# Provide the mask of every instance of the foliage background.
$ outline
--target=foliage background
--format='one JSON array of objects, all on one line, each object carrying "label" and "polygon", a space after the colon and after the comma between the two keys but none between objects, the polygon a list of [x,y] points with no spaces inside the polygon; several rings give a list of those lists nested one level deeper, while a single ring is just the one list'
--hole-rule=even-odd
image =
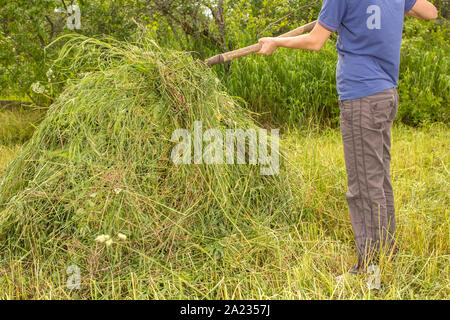
[{"label": "foliage background", "polygon": [[[321,6],[321,0],[140,0],[94,1],[46,0],[20,0],[14,1],[0,0],[0,79],[1,89],[0,98],[6,99],[11,97],[32,102],[45,108],[49,106],[64,86],[66,78],[77,76],[68,68],[62,73],[52,69],[52,62],[64,41],[54,42],[59,36],[74,32],[65,27],[68,14],[55,12],[55,8],[63,9],[72,4],[79,4],[82,16],[82,29],[75,31],[89,36],[108,37],[134,42],[144,32],[145,36],[154,38],[161,46],[182,50],[199,52],[203,58],[254,43],[262,36],[278,35],[316,18]],[[296,126],[311,122],[334,126],[338,124],[339,111],[334,76],[337,56],[334,47],[337,38],[334,34],[332,39],[320,53],[313,53],[290,50],[281,50],[271,57],[251,56],[227,65],[213,67],[231,94],[242,97],[250,110],[260,113],[260,120],[271,126]],[[431,122],[448,122],[449,80],[448,59],[450,51],[448,41],[448,1],[437,0],[441,15],[440,20],[432,22],[423,22],[407,18],[405,24],[400,85],[401,104],[398,121],[415,126]],[[46,88],[44,94],[38,94],[32,90],[31,85],[37,82]]]}]

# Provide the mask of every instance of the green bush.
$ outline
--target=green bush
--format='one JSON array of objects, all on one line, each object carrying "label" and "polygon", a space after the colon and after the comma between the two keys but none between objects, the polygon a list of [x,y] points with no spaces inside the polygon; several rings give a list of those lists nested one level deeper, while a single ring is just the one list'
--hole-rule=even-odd
[{"label": "green bush", "polygon": [[448,123],[449,119],[449,104],[450,98],[449,85],[450,81],[449,70],[449,46],[446,40],[448,35],[449,30],[448,23],[441,26],[434,22],[422,22],[417,20],[409,19],[405,25],[405,39],[403,43],[403,48],[400,75],[399,91],[401,98],[401,102],[399,110],[398,120],[409,125],[419,125],[428,122],[443,122]]}]

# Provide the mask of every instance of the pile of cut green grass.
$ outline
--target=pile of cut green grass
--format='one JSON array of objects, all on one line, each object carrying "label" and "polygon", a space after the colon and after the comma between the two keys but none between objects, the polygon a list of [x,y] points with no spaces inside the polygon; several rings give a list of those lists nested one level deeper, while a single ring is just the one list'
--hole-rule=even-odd
[{"label": "pile of cut green grass", "polygon": [[[203,121],[203,127],[222,130],[257,128],[247,113],[225,94],[213,73],[202,63],[186,55],[162,49],[149,40],[138,45],[108,42],[77,36],[68,40],[61,53],[60,62],[70,60],[69,72],[85,71],[78,80],[73,80],[48,111],[46,117],[27,144],[9,166],[0,186],[0,245],[2,264],[7,265],[9,261],[20,261],[27,269],[42,262],[49,268],[63,270],[70,265],[79,266],[90,281],[98,281],[101,290],[105,271],[112,265],[121,265],[120,272],[114,276],[127,282],[134,270],[159,265],[169,274],[174,266],[184,266],[198,255],[200,247],[209,256],[220,257],[222,242],[233,234],[245,238],[257,233],[254,227],[264,224],[269,227],[288,222],[293,217],[292,196],[286,189],[282,175],[262,177],[258,165],[174,165],[170,154],[175,144],[170,137],[176,129],[192,129],[195,121]],[[207,293],[195,283],[201,279],[188,279],[180,274],[179,278],[198,298]],[[100,235],[107,235],[111,241],[94,241]],[[267,259],[262,251],[252,258]]]}]

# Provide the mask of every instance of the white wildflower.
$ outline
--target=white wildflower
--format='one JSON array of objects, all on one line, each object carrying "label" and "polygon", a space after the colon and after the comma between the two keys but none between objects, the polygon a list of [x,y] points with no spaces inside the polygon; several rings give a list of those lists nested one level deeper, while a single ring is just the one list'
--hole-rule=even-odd
[{"label": "white wildflower", "polygon": [[109,241],[110,240],[110,236],[108,235],[100,235],[96,237],[95,241],[99,243],[104,243]]},{"label": "white wildflower", "polygon": [[47,72],[46,75],[49,83],[50,81],[51,83],[51,80],[55,78],[53,72],[54,71],[50,68]]},{"label": "white wildflower", "polygon": [[124,234],[120,233],[119,232],[117,236],[119,240],[125,241],[127,238],[128,237]]},{"label": "white wildflower", "polygon": [[105,244],[105,245],[109,247],[110,246],[114,243],[112,239],[110,239],[106,241]]},{"label": "white wildflower", "polygon": [[120,194],[123,190],[120,188],[115,188],[114,191],[116,194]]},{"label": "white wildflower", "polygon": [[45,89],[45,87],[41,85],[39,81],[34,83],[31,86],[32,91],[33,91],[38,94],[40,94],[44,93]]}]

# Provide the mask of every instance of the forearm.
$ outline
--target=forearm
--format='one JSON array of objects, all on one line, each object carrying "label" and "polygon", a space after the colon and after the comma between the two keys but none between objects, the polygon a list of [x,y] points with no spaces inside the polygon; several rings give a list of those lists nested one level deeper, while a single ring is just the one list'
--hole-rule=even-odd
[{"label": "forearm", "polygon": [[271,37],[265,38],[260,39],[259,42],[262,47],[259,53],[268,55],[273,53],[276,49],[280,47],[316,51],[320,50],[324,45],[330,36],[331,32],[323,27],[318,23],[310,33],[306,35],[302,35],[295,37],[285,37],[275,38]]},{"label": "forearm", "polygon": [[295,37],[276,38],[275,40],[278,47],[283,47],[285,48],[298,49],[316,51],[321,49],[322,45],[313,37],[312,38],[311,34],[306,34],[308,35],[302,35]]},{"label": "forearm", "polygon": [[438,17],[438,11],[436,7],[431,3],[429,1],[423,0],[417,0],[417,1],[413,8],[407,13],[408,15],[418,19],[427,20],[437,19]]}]

